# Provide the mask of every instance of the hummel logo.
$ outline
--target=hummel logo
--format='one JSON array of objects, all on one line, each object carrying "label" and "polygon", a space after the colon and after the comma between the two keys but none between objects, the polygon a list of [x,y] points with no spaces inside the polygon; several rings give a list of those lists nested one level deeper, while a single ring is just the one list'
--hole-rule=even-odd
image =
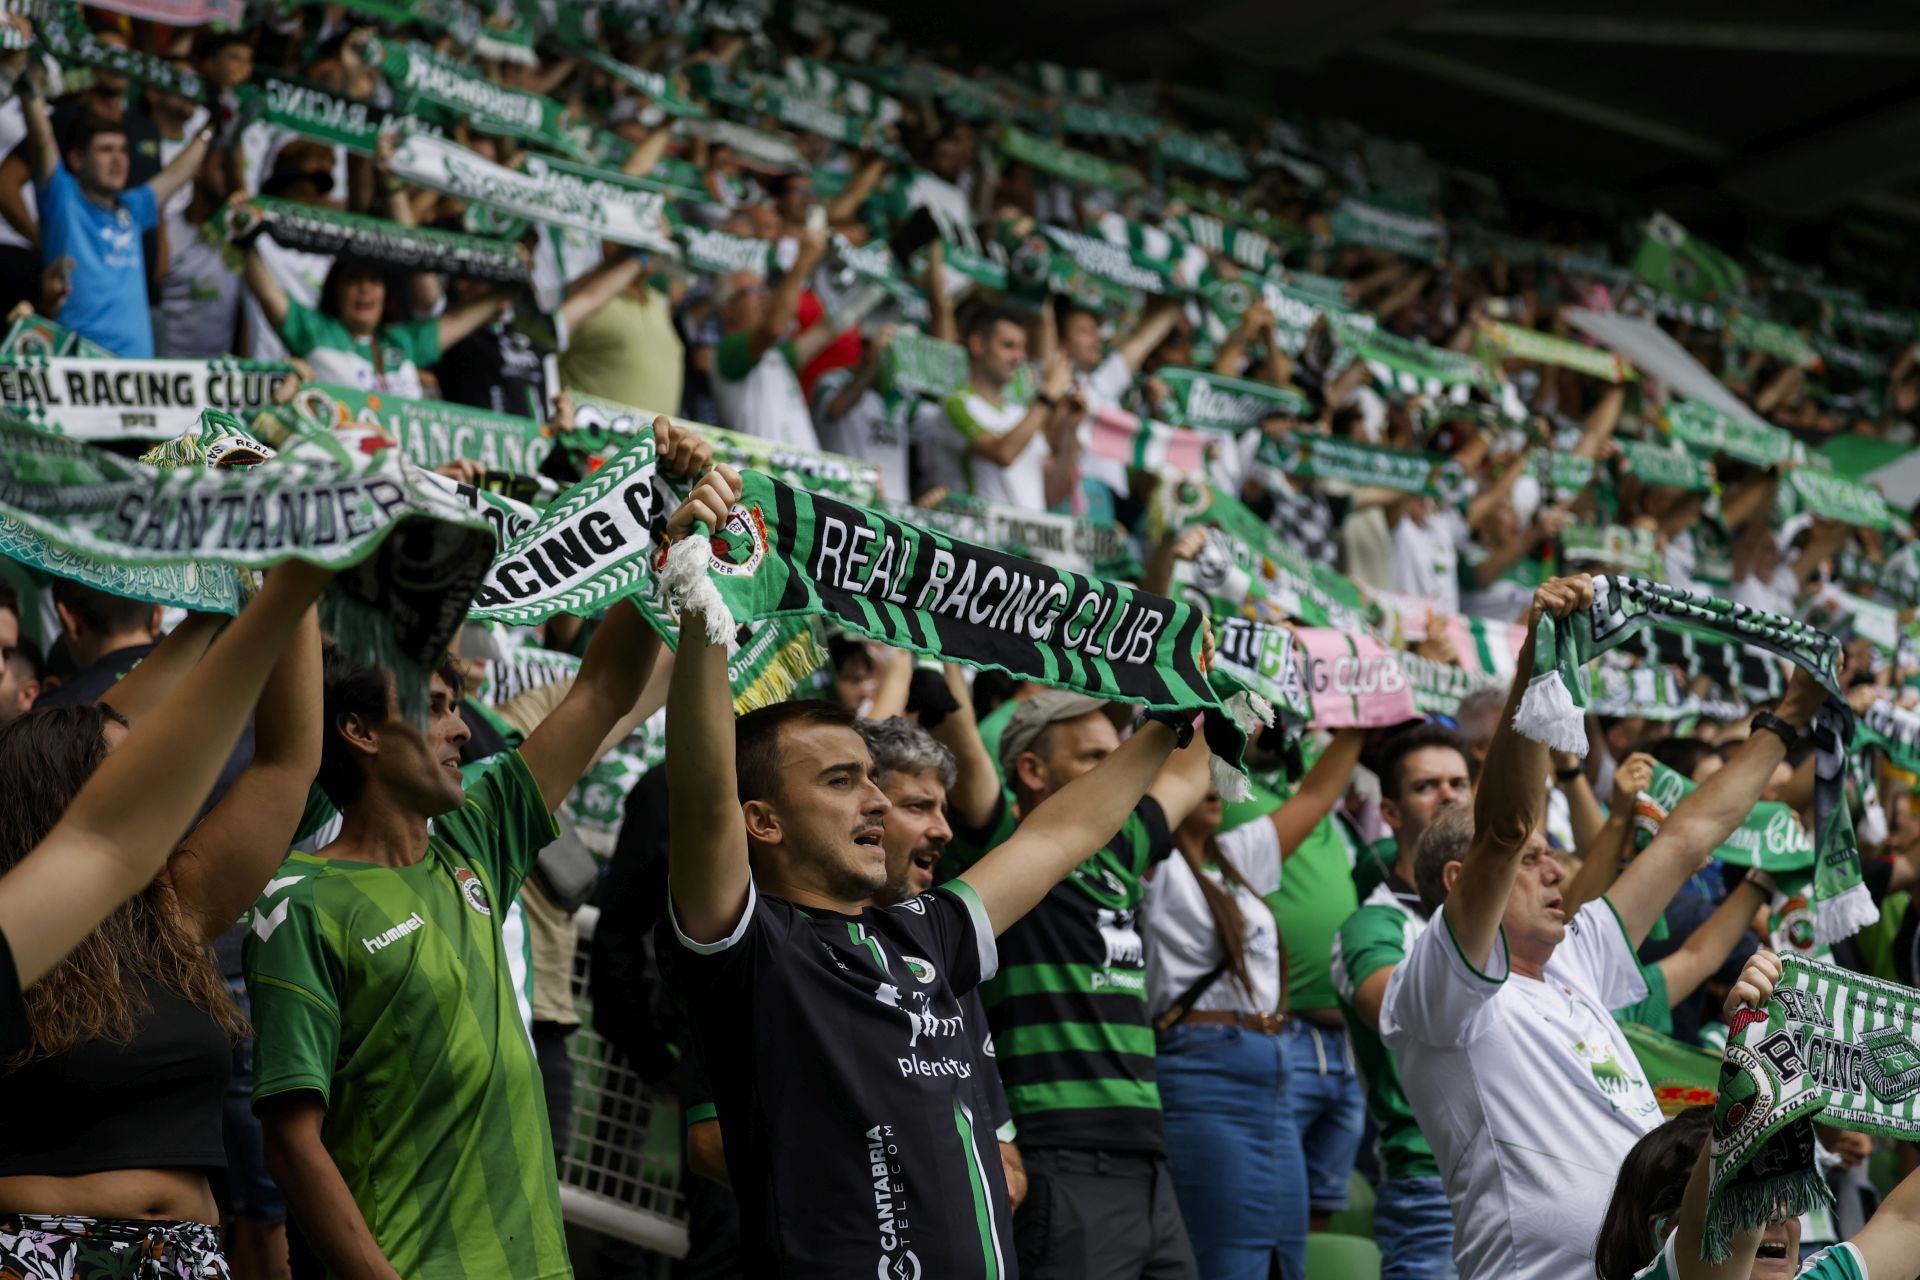
[{"label": "hummel logo", "polygon": [[405,920],[380,934],[360,940],[370,954],[375,953],[396,942],[402,938],[424,927],[424,921],[416,911]]},{"label": "hummel logo", "polygon": [[294,875],[272,879],[267,882],[263,890],[263,896],[272,896],[287,887],[300,881],[303,877],[299,875]]}]

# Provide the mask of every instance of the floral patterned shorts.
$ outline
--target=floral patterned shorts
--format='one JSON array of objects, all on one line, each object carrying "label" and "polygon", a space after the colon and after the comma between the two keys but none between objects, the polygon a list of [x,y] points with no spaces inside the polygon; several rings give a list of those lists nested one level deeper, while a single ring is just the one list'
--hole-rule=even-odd
[{"label": "floral patterned shorts", "polygon": [[200,1223],[88,1218],[70,1215],[0,1214],[0,1280],[231,1280],[231,1273],[222,1252],[216,1227]]}]

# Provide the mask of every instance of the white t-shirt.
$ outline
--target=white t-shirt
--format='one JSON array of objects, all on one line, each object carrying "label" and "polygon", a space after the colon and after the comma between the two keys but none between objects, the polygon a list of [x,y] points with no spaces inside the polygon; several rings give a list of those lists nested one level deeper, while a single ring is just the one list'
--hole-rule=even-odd
[{"label": "white t-shirt", "polygon": [[908,452],[914,426],[915,404],[909,399],[890,400],[872,387],[864,391],[849,412],[836,419],[828,417],[827,408],[854,376],[852,368],[838,368],[822,373],[815,383],[813,397],[814,420],[823,449],[873,463],[880,471],[884,496],[891,501],[904,502],[912,500]]},{"label": "white t-shirt", "polygon": [[1455,1222],[1454,1256],[1461,1280],[1562,1280],[1593,1274],[1592,1248],[1622,1164],[1635,1141],[1662,1122],[1661,1112],[1632,1049],[1608,1011],[1644,1000],[1647,991],[1632,947],[1610,903],[1601,898],[1581,909],[1538,980],[1510,974],[1504,932],[1480,968],[1463,954],[1443,911],[1435,913],[1389,981],[1380,1016],[1381,1035],[1398,1062],[1403,1087],[1442,1172]]},{"label": "white t-shirt", "polygon": [[1027,413],[1028,405],[1010,400],[996,407],[973,390],[963,390],[946,400],[946,417],[959,436],[972,494],[982,499],[1041,512],[1047,508],[1045,467],[1050,451],[1044,431],[1036,431],[1024,450],[1007,467],[964,451],[967,443],[983,435],[1002,436],[1017,426]]},{"label": "white t-shirt", "polygon": [[[1264,816],[1218,836],[1219,851],[1254,891],[1228,881],[1217,868],[1208,870],[1209,879],[1229,890],[1245,922],[1244,947],[1253,993],[1243,991],[1230,972],[1222,973],[1194,1003],[1195,1009],[1237,1012],[1274,1012],[1281,1000],[1280,948],[1276,920],[1262,897],[1279,889],[1283,855],[1273,823]],[[1162,862],[1144,886],[1141,933],[1146,947],[1149,1012],[1156,1017],[1224,958],[1218,929],[1190,864],[1177,853]]]},{"label": "white t-shirt", "polygon": [[[19,97],[9,96],[4,102],[0,102],[0,158],[5,158],[25,141],[26,128],[22,105]],[[0,247],[35,248],[4,219],[0,218]],[[32,180],[22,183],[21,198],[27,213],[37,221],[37,201]]]},{"label": "white t-shirt", "polygon": [[767,348],[757,362],[742,373],[735,362],[744,362],[749,352],[745,333],[727,336],[717,350],[713,390],[724,428],[778,443],[813,451],[821,448],[794,363],[793,349],[790,343],[777,343]]},{"label": "white t-shirt", "polygon": [[1393,590],[1398,593],[1432,601],[1435,608],[1445,613],[1456,614],[1461,610],[1457,572],[1459,553],[1453,525],[1444,512],[1433,512],[1423,525],[1404,515],[1393,527]]},{"label": "white t-shirt", "polygon": [[1733,602],[1766,612],[1789,616],[1795,615],[1800,584],[1790,565],[1783,563],[1768,580],[1756,574],[1751,574],[1733,584],[1729,596]]}]

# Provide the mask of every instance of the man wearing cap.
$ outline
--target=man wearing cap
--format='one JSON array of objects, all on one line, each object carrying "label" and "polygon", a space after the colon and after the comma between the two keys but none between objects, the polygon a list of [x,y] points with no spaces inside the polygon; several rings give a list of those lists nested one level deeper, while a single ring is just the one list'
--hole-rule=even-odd
[{"label": "man wearing cap", "polygon": [[[1014,1219],[1021,1274],[1031,1280],[1070,1277],[1190,1276],[1198,1274],[1167,1169],[1151,1029],[1147,1015],[1144,946],[1135,926],[1144,877],[1173,848],[1172,833],[1209,789],[1204,761],[1180,756],[1171,761],[1114,836],[1000,937],[1000,973],[982,986],[1001,1072],[1019,1130],[1029,1177],[1028,1198]],[[1100,699],[1048,688],[1021,702],[1000,737],[999,760],[1020,823],[1058,790],[1097,767],[1121,742]],[[979,831],[959,833],[967,847],[986,846],[1005,816],[999,806]]]}]

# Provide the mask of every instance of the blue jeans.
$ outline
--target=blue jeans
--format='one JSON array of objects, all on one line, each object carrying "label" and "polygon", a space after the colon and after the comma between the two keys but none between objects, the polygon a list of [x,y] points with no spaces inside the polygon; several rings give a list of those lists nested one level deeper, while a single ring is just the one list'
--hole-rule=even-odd
[{"label": "blue jeans", "polygon": [[1436,1176],[1387,1179],[1378,1184],[1374,1218],[1374,1237],[1383,1254],[1382,1280],[1457,1280],[1453,1256],[1454,1221],[1443,1181]]},{"label": "blue jeans", "polygon": [[1326,1028],[1297,1018],[1288,1020],[1281,1035],[1289,1075],[1287,1091],[1291,1098],[1305,1162],[1310,1209],[1317,1213],[1338,1213],[1349,1207],[1348,1184],[1365,1130],[1364,1092],[1353,1062],[1345,1031]]},{"label": "blue jeans", "polygon": [[1282,1280],[1304,1280],[1307,1229],[1306,1172],[1289,1098],[1286,1063],[1278,1038],[1228,1025],[1179,1025],[1159,1036],[1157,1068],[1171,1176],[1203,1280],[1268,1280],[1276,1259]]}]

